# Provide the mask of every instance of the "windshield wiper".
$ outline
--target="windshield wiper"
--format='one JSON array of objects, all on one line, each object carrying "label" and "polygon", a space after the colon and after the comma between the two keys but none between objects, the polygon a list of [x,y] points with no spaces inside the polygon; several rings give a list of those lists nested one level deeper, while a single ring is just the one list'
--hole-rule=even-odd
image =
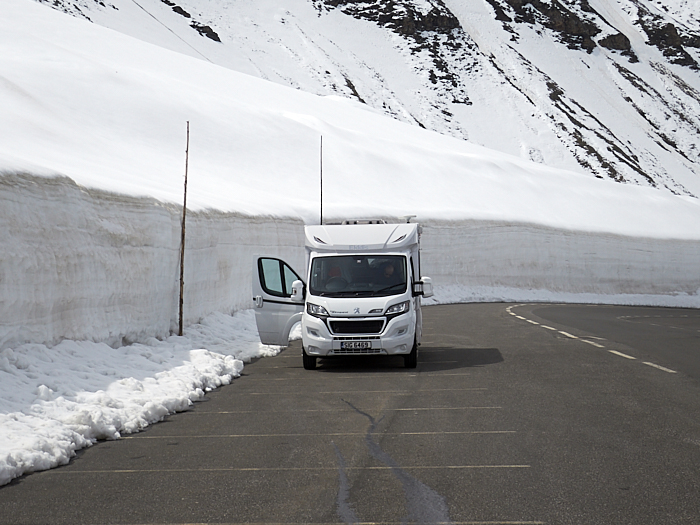
[{"label": "windshield wiper", "polygon": [[397,283],[393,285],[387,287],[373,292],[373,296],[381,293],[387,292],[396,287],[399,286],[405,287],[406,283],[404,282],[400,282],[402,283]]},{"label": "windshield wiper", "polygon": [[338,294],[343,294],[343,296],[357,296],[355,297],[371,295],[374,293],[372,291],[364,290],[360,290],[358,291],[350,291],[338,292]]},{"label": "windshield wiper", "polygon": [[318,292],[311,295],[315,295],[325,297],[343,297],[356,296],[367,295],[371,295],[374,293],[371,291],[338,291],[336,292]]}]

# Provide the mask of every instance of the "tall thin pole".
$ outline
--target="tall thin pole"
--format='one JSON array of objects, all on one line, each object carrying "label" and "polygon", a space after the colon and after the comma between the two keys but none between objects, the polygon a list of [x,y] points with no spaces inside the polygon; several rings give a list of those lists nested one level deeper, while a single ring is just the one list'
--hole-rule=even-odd
[{"label": "tall thin pole", "polygon": [[323,225],[323,138],[321,134],[320,147],[320,224]]},{"label": "tall thin pole", "polygon": [[183,336],[183,309],[184,287],[184,266],[185,244],[185,234],[186,212],[187,189],[188,169],[189,143],[189,121],[187,121],[186,159],[185,166],[184,193],[183,209],[181,229],[180,263],[180,284],[179,307],[179,330],[178,335]]}]

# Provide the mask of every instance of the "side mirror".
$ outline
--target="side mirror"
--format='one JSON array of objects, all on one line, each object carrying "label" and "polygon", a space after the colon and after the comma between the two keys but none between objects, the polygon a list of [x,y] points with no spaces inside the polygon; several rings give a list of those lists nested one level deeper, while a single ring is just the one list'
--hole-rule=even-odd
[{"label": "side mirror", "polygon": [[292,283],[292,289],[291,300],[294,302],[300,303],[304,301],[304,284],[301,280],[297,280]]},{"label": "side mirror", "polygon": [[422,277],[420,281],[422,288],[422,296],[426,298],[434,296],[432,281],[430,277]]}]

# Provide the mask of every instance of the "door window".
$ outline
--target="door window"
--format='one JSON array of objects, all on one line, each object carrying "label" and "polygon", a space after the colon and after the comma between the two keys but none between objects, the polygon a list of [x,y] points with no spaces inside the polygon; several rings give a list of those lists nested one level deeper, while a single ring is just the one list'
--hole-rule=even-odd
[{"label": "door window", "polygon": [[258,262],[258,267],[261,286],[265,292],[271,295],[279,297],[291,297],[292,291],[292,283],[296,280],[301,280],[297,274],[282,260],[270,258],[260,258]]},{"label": "door window", "polygon": [[286,296],[291,296],[292,292],[292,285],[295,280],[300,280],[299,278],[291,268],[284,263],[282,263],[283,270],[284,284],[284,288]]}]

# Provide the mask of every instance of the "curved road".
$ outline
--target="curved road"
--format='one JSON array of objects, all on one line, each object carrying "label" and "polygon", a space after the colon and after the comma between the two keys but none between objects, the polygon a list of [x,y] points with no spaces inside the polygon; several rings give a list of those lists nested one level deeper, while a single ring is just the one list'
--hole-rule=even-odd
[{"label": "curved road", "polygon": [[601,343],[608,340],[610,345],[625,345],[633,356],[646,361],[650,360],[672,370],[681,372],[700,381],[700,312],[696,310],[667,308],[571,305],[533,305],[510,310],[521,313],[530,312],[541,321],[568,327]]},{"label": "curved road", "polygon": [[568,305],[469,304],[428,307],[424,310],[425,336],[416,370],[403,369],[401,358],[322,360],[318,371],[303,371],[298,342],[275,358],[261,359],[247,366],[243,377],[209,395],[209,399],[143,432],[81,451],[69,465],[20,478],[0,489],[0,524],[349,523],[383,523],[672,525],[700,523],[700,396],[699,361],[700,311],[688,310]]}]

